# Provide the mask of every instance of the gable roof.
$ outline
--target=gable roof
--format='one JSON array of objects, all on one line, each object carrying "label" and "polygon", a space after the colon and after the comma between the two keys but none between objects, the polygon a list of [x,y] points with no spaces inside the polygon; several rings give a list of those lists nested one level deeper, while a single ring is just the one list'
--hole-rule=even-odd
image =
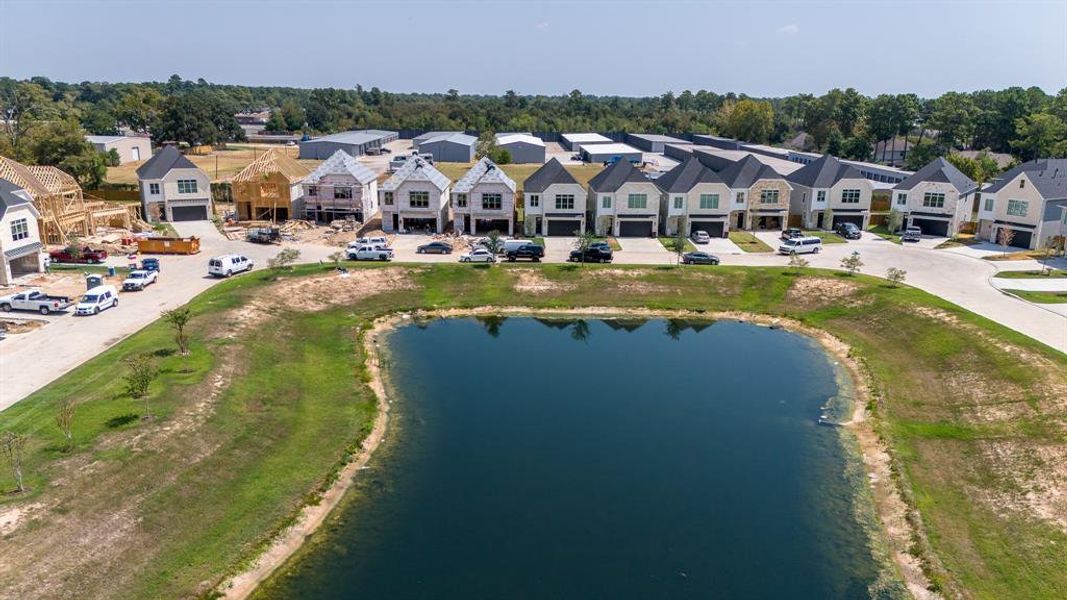
[{"label": "gable roof", "polygon": [[659,177],[655,182],[658,187],[665,192],[688,192],[696,185],[700,183],[724,183],[721,177],[695,157],[691,157],[684,162],[679,164]]},{"label": "gable roof", "polygon": [[166,145],[135,171],[139,179],[160,179],[166,175],[170,170],[178,168],[185,169],[197,169],[196,165],[180,153],[176,147],[172,145]]},{"label": "gable roof", "polygon": [[530,134],[522,133],[509,133],[507,134],[497,134],[496,139],[496,143],[501,146],[516,143],[525,143],[537,146],[546,146],[542,139]]},{"label": "gable roof", "polygon": [[790,182],[810,188],[829,188],[842,179],[865,179],[861,173],[854,167],[845,163],[833,156],[826,154],[785,177]]},{"label": "gable roof", "polygon": [[288,179],[292,184],[302,180],[310,174],[308,169],[287,155],[271,149],[256,159],[233,177],[232,182],[261,182],[264,177],[277,173]]},{"label": "gable roof", "polygon": [[1035,187],[1045,200],[1067,198],[1067,159],[1041,159],[1026,162],[1000,175],[992,186],[983,191],[990,193],[996,193],[1021,173],[1025,172]]},{"label": "gable roof", "polygon": [[361,145],[388,137],[397,136],[397,132],[382,130],[369,130],[355,130],[337,133],[302,141],[301,144],[313,144],[321,142],[328,142]]},{"label": "gable roof", "polygon": [[533,173],[523,183],[524,193],[537,193],[545,191],[551,184],[578,184],[576,180],[557,158],[552,158]]},{"label": "gable roof", "polygon": [[514,192],[516,188],[515,182],[511,179],[494,163],[487,157],[483,157],[457,181],[453,189],[454,192],[464,193],[468,192],[480,183],[502,183],[509,189]]},{"label": "gable roof", "polygon": [[418,157],[411,157],[396,172],[379,187],[383,191],[394,191],[407,181],[426,181],[432,184],[439,190],[443,192],[451,183],[450,179],[430,164]]},{"label": "gable roof", "polygon": [[943,157],[938,157],[896,185],[893,190],[910,190],[920,183],[925,182],[939,182],[952,184],[960,194],[965,194],[978,188],[978,184],[965,175]]},{"label": "gable roof", "polygon": [[28,192],[9,180],[0,178],[0,219],[2,219],[8,210],[28,205],[35,216],[39,216],[33,204],[33,198]]},{"label": "gable roof", "polygon": [[628,182],[651,182],[648,178],[628,161],[624,160],[619,160],[603,169],[589,181],[590,188],[597,192],[615,192],[624,184]]},{"label": "gable roof", "polygon": [[370,169],[356,160],[353,156],[342,150],[338,150],[315,169],[302,182],[306,184],[317,184],[325,175],[350,175],[360,183],[365,185],[377,179],[377,175]]},{"label": "gable roof", "polygon": [[468,146],[472,146],[477,142],[477,138],[460,132],[445,133],[421,140],[418,144],[420,148],[424,145],[428,144],[445,142],[458,144]]},{"label": "gable roof", "polygon": [[750,154],[720,171],[718,175],[733,189],[739,189],[751,187],[756,181],[763,179],[785,179],[777,171],[762,162],[754,156]]}]

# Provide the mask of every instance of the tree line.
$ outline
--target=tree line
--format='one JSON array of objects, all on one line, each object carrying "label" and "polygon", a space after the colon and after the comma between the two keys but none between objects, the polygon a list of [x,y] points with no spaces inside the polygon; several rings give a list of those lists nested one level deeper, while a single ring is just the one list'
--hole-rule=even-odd
[{"label": "tree line", "polygon": [[86,183],[103,177],[107,165],[82,140],[83,134],[115,134],[124,128],[150,133],[156,141],[175,141],[193,145],[217,145],[245,138],[233,115],[239,112],[271,110],[268,131],[324,134],[353,129],[477,130],[482,131],[577,131],[717,134],[758,143],[784,143],[805,132],[811,150],[859,160],[877,160],[876,143],[888,141],[881,153],[908,142],[907,166],[914,168],[935,157],[966,148],[1012,154],[1020,160],[1067,155],[1067,88],[1051,96],[1038,87],[946,93],[936,98],[922,98],[914,94],[882,94],[870,98],[852,88],[831,90],[821,95],[801,94],[778,98],[759,98],[700,90],[650,97],[593,96],[575,90],[563,96],[522,95],[511,89],[500,95],[463,95],[453,88],[444,93],[391,93],[372,87],[310,89],[216,84],[171,76],[166,82],[124,83],[89,82],[64,83],[37,76],[23,81],[0,77],[0,154],[29,162],[61,166]]}]

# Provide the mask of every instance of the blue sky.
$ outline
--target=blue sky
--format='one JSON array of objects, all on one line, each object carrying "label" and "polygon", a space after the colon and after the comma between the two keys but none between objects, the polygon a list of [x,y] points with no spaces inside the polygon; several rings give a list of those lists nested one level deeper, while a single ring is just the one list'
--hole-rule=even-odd
[{"label": "blue sky", "polygon": [[864,93],[913,92],[930,97],[943,92],[1036,85],[1053,94],[1067,84],[1067,0],[983,2],[849,1],[568,1],[342,1],[246,0],[188,1],[0,0],[0,74],[21,78],[40,74],[61,81],[162,81],[175,72],[188,79],[255,85],[378,87],[391,91],[444,91],[453,87],[464,93],[564,93],[576,88],[590,94],[651,95],[686,89],[741,92],[759,96],[823,92],[832,87],[855,87]]}]

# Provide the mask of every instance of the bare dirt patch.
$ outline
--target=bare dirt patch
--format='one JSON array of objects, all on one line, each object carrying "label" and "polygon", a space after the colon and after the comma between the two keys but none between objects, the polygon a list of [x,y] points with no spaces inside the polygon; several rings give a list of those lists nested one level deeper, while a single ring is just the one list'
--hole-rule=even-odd
[{"label": "bare dirt patch", "polygon": [[0,330],[9,335],[14,335],[26,333],[33,331],[47,324],[47,321],[36,319],[14,318],[0,318]]},{"label": "bare dirt patch", "polygon": [[842,305],[852,307],[861,306],[869,301],[860,297],[858,293],[860,286],[854,282],[838,277],[797,277],[786,294],[786,300],[795,305],[807,308],[816,308],[833,305]]},{"label": "bare dirt patch", "polygon": [[573,289],[574,285],[558,281],[551,280],[545,277],[540,269],[524,269],[514,269],[517,278],[514,287],[515,291],[532,294],[550,294],[564,292]]}]

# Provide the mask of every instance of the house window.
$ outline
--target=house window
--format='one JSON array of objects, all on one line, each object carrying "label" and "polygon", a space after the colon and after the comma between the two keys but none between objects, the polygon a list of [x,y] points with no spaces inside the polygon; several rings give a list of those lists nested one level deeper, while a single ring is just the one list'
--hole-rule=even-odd
[{"label": "house window", "polygon": [[530,195],[529,198],[529,206],[532,207],[538,207],[539,205],[539,196],[537,195]]},{"label": "house window", "polygon": [[845,204],[851,203],[858,204],[860,201],[860,189],[843,189],[842,192],[841,202]]},{"label": "house window", "polygon": [[719,209],[719,194],[701,194],[699,198],[699,207],[702,209]]},{"label": "house window", "polygon": [[994,198],[989,197],[984,200],[985,208],[983,209],[987,212],[992,212],[994,209]]},{"label": "house window", "polygon": [[352,187],[334,187],[334,199],[351,199],[353,196],[353,192]]},{"label": "house window", "polygon": [[611,198],[610,196],[602,196],[602,208],[606,209],[610,209],[612,207]]},{"label": "house window", "polygon": [[677,196],[673,198],[674,208],[675,209],[681,210],[684,205],[684,196]]},{"label": "house window", "polygon": [[190,194],[197,193],[197,181],[191,179],[189,180],[177,180],[177,188],[179,194]]},{"label": "house window", "polygon": [[152,195],[159,195],[160,191],[160,183],[149,183],[149,193]]},{"label": "house window", "polygon": [[382,196],[383,198],[383,204],[391,207],[394,203],[394,197],[393,192],[383,192]]},{"label": "house window", "polygon": [[463,208],[467,207],[467,194],[463,193],[459,193],[461,194],[456,194],[456,207]]},{"label": "house window", "polygon": [[760,204],[777,204],[779,201],[779,190],[775,189],[768,189],[766,190],[762,190],[760,194]]},{"label": "house window", "polygon": [[11,222],[11,236],[13,241],[19,241],[29,237],[28,218],[20,218]]},{"label": "house window", "polygon": [[1011,216],[1026,217],[1028,210],[1028,201],[1009,199],[1007,205],[1007,215]]},{"label": "house window", "polygon": [[502,210],[502,194],[498,193],[483,193],[481,197],[483,210]]},{"label": "house window", "polygon": [[743,192],[737,192],[735,198],[735,203],[738,204],[743,204],[745,201],[745,193]]},{"label": "house window", "polygon": [[900,205],[905,205],[907,202],[907,194],[905,193],[898,193],[897,196],[897,204]]},{"label": "house window", "polygon": [[558,210],[573,210],[575,205],[575,199],[573,194],[568,194],[564,195],[555,195],[555,208]]},{"label": "house window", "polygon": [[643,209],[647,208],[647,194],[628,194],[627,205],[629,209]]},{"label": "house window", "polygon": [[821,190],[817,192],[816,200],[821,203],[826,201],[826,192],[825,190]]},{"label": "house window", "polygon": [[1020,179],[1019,184],[1019,188],[1024,188],[1025,186],[1025,179]]},{"label": "house window", "polygon": [[307,191],[307,195],[311,197],[317,197],[319,191],[318,186],[308,186]]},{"label": "house window", "polygon": [[924,194],[923,207],[930,208],[943,208],[944,204],[944,193],[927,192]]},{"label": "house window", "polygon": [[429,191],[409,191],[409,206],[412,208],[429,208]]}]

